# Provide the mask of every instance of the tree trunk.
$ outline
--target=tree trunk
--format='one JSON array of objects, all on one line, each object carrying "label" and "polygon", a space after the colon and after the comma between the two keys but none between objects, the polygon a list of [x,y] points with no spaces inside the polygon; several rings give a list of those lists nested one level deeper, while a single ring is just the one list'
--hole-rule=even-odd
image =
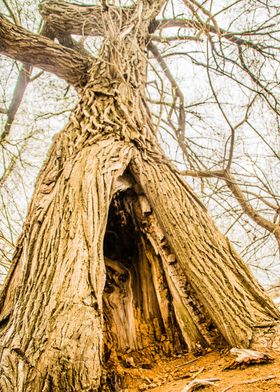
[{"label": "tree trunk", "polygon": [[208,215],[205,208],[182,179],[176,173],[165,159],[147,154],[143,158],[139,152],[137,158],[133,161],[132,168],[133,174],[142,187],[157,216],[160,225],[163,229],[168,243],[186,277],[187,283],[191,288],[201,304],[211,317],[225,339],[231,346],[244,347],[249,347],[258,329],[276,325],[279,318],[279,313],[272,301],[258,284],[249,269],[242,261],[233,248],[228,239],[221,235]]},{"label": "tree trunk", "polygon": [[[46,167],[41,174],[25,227],[25,232],[20,242],[15,260],[16,266],[7,283],[9,295],[4,298],[2,314],[6,317],[12,312],[9,322],[2,321],[3,331],[1,335],[1,391],[58,391],[67,390],[88,391],[98,389],[101,373],[102,315],[102,296],[105,280],[105,271],[103,259],[103,242],[110,202],[117,185],[117,179],[123,172],[129,159],[130,147],[128,143],[117,141],[111,136],[106,139],[83,142],[78,139],[75,146],[67,140],[73,129],[69,129],[56,142]],[[76,150],[70,155],[70,148]]]},{"label": "tree trunk", "polygon": [[[101,54],[91,70],[88,83],[80,93],[81,97],[76,110],[66,128],[55,141],[46,164],[39,177],[23,233],[19,241],[13,264],[2,292],[0,315],[0,389],[4,392],[25,392],[122,390],[125,385],[125,369],[130,366],[150,365],[157,358],[187,349],[201,353],[209,346],[228,345],[248,347],[253,340],[258,340],[258,328],[274,325],[279,318],[278,311],[264,293],[226,239],[217,230],[200,202],[171,166],[158,146],[150,114],[145,103],[144,90],[146,67],[145,48],[147,44],[149,17],[141,19],[141,1],[131,25],[119,31],[109,23]],[[145,2],[151,18],[158,12],[160,2]]]}]

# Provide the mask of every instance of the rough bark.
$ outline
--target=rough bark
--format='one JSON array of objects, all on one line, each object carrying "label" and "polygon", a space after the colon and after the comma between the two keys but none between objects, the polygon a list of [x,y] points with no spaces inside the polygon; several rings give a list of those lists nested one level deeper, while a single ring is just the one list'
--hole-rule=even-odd
[{"label": "rough bark", "polygon": [[[118,189],[116,182],[127,166],[133,139],[143,143],[145,138],[141,113],[141,88],[145,79],[145,63],[143,54],[132,45],[128,51],[126,45],[131,41],[125,37],[134,26],[134,19],[128,31],[124,31],[117,45],[110,46],[112,37],[117,35],[114,24],[108,24],[108,37],[101,52],[98,65],[92,69],[90,82],[81,93],[81,99],[69,124],[59,137],[51,151],[49,160],[39,178],[26,225],[17,250],[12,268],[2,294],[1,371],[0,387],[4,391],[58,391],[65,390],[94,391],[100,386],[102,352],[101,348],[102,330],[102,296],[105,280],[105,269],[103,257],[103,243],[110,202],[113,195]],[[136,69],[129,69],[126,64],[133,58],[142,65]],[[139,43],[143,47],[145,41],[140,34]]]},{"label": "rough bark", "polygon": [[253,339],[258,340],[258,328],[274,325],[279,318],[279,313],[264,293],[226,239],[218,232],[203,206],[191,190],[174,171],[158,145],[150,114],[145,103],[144,90],[147,64],[145,55],[150,21],[159,11],[164,1],[144,2],[138,4],[129,20],[118,26],[112,17],[116,12],[109,7],[104,12],[104,43],[97,61],[90,71],[87,85],[80,92],[80,100],[66,128],[57,138],[37,182],[36,189],[25,226],[14,257],[14,263],[3,289],[0,304],[0,340],[0,388],[2,392],[93,391],[123,387],[124,364],[142,363],[145,357],[152,361],[161,356],[186,349],[202,352],[208,345],[227,344],[248,347]]},{"label": "rough bark", "polygon": [[85,391],[98,390],[101,372],[100,364],[102,329],[102,296],[105,279],[105,272],[103,258],[103,241],[111,198],[117,186],[117,179],[123,172],[129,159],[130,143],[115,140],[111,135],[101,141],[99,137],[86,138],[84,133],[74,130],[72,122],[64,133],[59,137],[51,151],[50,158],[40,176],[26,224],[25,233],[20,242],[14,262],[16,266],[7,283],[10,295],[5,296],[1,313],[9,322],[5,326],[5,319],[2,319],[3,330],[1,338],[2,345],[1,356],[1,391],[25,391],[74,390]]},{"label": "rough bark", "polygon": [[55,43],[50,39],[37,34],[32,33],[19,26],[15,25],[10,22],[0,14],[0,53],[19,61],[35,66],[52,73],[65,80],[71,84],[79,87],[85,84],[87,80],[87,71],[92,61],[87,57],[76,51]]},{"label": "rough bark", "polygon": [[274,326],[279,319],[279,312],[271,301],[257,283],[248,268],[241,260],[227,239],[221,235],[207,214],[205,210],[189,188],[163,159],[148,156],[142,157],[140,153],[133,165],[133,173],[141,185],[157,216],[169,243],[177,258],[179,263],[185,274],[189,283],[194,290],[202,304],[208,312],[228,343],[233,346],[248,347],[253,338],[255,329]]},{"label": "rough bark", "polygon": [[[66,32],[71,32],[71,34],[86,36],[104,36],[104,25],[103,21],[104,7],[99,5],[89,6],[85,6],[77,4],[64,3],[57,1],[43,1],[40,6],[40,13],[49,27],[51,29],[55,32],[65,33]],[[120,17],[123,24],[131,17],[134,9],[127,7],[115,7],[111,6],[111,8],[114,12],[111,13],[114,23],[119,23]]]}]

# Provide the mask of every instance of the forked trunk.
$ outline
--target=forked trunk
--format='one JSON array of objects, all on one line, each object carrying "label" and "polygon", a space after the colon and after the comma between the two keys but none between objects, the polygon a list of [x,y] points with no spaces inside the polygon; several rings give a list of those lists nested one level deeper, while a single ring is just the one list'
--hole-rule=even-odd
[{"label": "forked trunk", "polygon": [[260,341],[259,329],[274,326],[279,318],[279,313],[226,239],[219,232],[196,197],[171,166],[158,146],[150,115],[145,103],[144,90],[146,62],[145,53],[148,19],[143,18],[140,26],[141,8],[130,27],[119,32],[110,25],[100,57],[92,70],[89,83],[83,90],[77,108],[65,130],[57,138],[44,168],[39,177],[27,220],[1,297],[0,352],[0,389],[4,392],[25,392],[122,390],[125,385],[125,369],[134,366],[150,366],[155,359],[188,349],[201,353],[209,346],[230,345],[245,347]]}]

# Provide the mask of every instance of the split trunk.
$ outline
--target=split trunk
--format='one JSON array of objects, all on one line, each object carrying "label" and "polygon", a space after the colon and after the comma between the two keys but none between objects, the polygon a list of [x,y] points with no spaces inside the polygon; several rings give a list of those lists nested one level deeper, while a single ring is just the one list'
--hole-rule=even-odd
[{"label": "split trunk", "polygon": [[202,353],[210,347],[225,346],[249,347],[264,342],[262,331],[277,326],[279,313],[225,237],[217,230],[204,207],[167,159],[158,144],[150,115],[146,105],[144,91],[146,67],[145,39],[129,33],[112,38],[112,33],[104,42],[100,57],[93,67],[87,84],[80,92],[80,100],[67,126],[55,140],[46,163],[40,174],[28,215],[1,298],[1,312],[0,389],[4,392],[78,391],[121,390],[125,388],[124,368],[130,366],[143,366],[147,360],[151,361],[186,350]]}]

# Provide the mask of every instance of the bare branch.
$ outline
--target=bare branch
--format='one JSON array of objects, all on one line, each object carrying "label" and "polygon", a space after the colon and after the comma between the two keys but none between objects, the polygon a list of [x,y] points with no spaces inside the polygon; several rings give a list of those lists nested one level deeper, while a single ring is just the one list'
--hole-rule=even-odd
[{"label": "bare branch", "polygon": [[241,207],[244,212],[255,222],[262,227],[274,235],[279,245],[280,245],[280,226],[277,224],[270,221],[260,214],[250,203],[246,198],[237,181],[233,175],[227,170],[205,171],[199,171],[187,170],[180,173],[185,176],[190,176],[200,178],[212,178],[216,177],[224,180]]},{"label": "bare branch", "polygon": [[229,189],[230,189],[245,213],[254,221],[262,227],[270,232],[275,235],[278,243],[280,246],[280,229],[279,225],[275,224],[262,216],[258,213],[246,199],[244,194],[238,184],[234,176],[227,171],[225,171],[224,178]]},{"label": "bare branch", "polygon": [[23,96],[26,88],[30,80],[30,75],[32,70],[32,66],[24,64],[20,70],[18,78],[14,92],[10,106],[7,112],[7,120],[2,133],[0,136],[0,142],[2,142],[9,135],[11,128],[12,124],[18,109],[22,101]]},{"label": "bare branch", "polygon": [[173,111],[176,107],[176,101],[178,98],[179,102],[178,128],[176,131],[179,143],[182,149],[184,147],[185,133],[185,122],[186,124],[185,111],[184,96],[181,90],[163,58],[160,53],[157,47],[151,43],[150,43],[148,47],[153,54],[170,83],[172,88],[172,92],[174,95],[174,103],[171,108],[168,116],[170,120]]},{"label": "bare branch", "polygon": [[241,38],[238,33],[230,32],[219,27],[219,30],[213,25],[192,19],[181,19],[169,19],[157,21],[157,29],[162,29],[175,27],[182,28],[190,28],[195,29],[199,32],[206,33],[213,33],[217,35],[221,38],[224,38],[238,45],[241,45],[252,48],[259,51],[261,50],[261,46],[254,42]]},{"label": "bare branch", "polygon": [[180,35],[168,36],[154,35],[150,35],[150,40],[154,42],[167,43],[171,42],[172,41],[194,41],[196,42],[201,41],[198,37],[194,36],[186,35]]},{"label": "bare branch", "polygon": [[13,11],[9,4],[9,1],[5,0],[3,0],[3,2],[9,13],[11,17],[16,25],[20,25],[20,22],[17,16]]},{"label": "bare branch", "polygon": [[76,86],[81,86],[85,84],[87,80],[87,71],[91,63],[89,58],[71,49],[67,48],[55,43],[51,40],[40,35],[34,34],[19,26],[14,25],[8,21],[0,14],[0,53],[19,61],[41,68],[46,71],[50,72],[65,80],[69,83]]}]

